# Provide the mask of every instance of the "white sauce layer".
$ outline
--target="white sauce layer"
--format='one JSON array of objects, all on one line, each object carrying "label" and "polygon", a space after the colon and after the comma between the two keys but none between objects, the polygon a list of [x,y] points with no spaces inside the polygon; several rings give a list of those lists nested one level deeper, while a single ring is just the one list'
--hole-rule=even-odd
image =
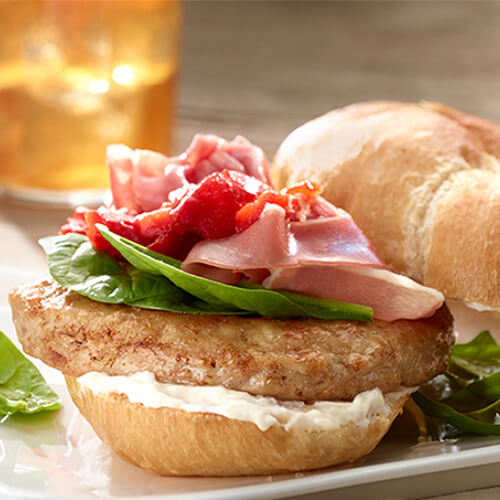
[{"label": "white sauce layer", "polygon": [[211,413],[242,421],[253,422],[262,432],[274,425],[279,425],[288,429],[292,427],[322,430],[332,430],[350,422],[355,422],[360,426],[365,427],[378,415],[385,417],[390,414],[390,403],[406,394],[413,392],[416,388],[402,388],[398,391],[383,395],[378,388],[358,394],[352,402],[337,402],[321,401],[309,404],[297,401],[279,401],[272,397],[256,396],[243,392],[228,389],[222,386],[198,386],[180,385],[157,382],[153,373],[143,372],[127,376],[110,376],[104,373],[90,372],[77,379],[80,385],[99,395],[112,393],[123,394],[133,403],[139,403],[152,408],[168,407],[187,411]]}]

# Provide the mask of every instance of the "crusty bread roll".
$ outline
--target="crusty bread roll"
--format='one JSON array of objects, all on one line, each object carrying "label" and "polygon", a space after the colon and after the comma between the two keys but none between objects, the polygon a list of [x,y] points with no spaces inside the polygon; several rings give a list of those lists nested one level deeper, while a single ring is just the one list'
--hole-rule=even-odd
[{"label": "crusty bread roll", "polygon": [[398,397],[389,400],[389,410],[386,416],[374,414],[367,426],[360,426],[351,422],[333,430],[312,430],[294,427],[288,430],[277,424],[262,432],[253,422],[236,420],[210,413],[194,412],[164,407],[152,408],[130,402],[126,396],[118,394],[95,394],[72,377],[65,376],[66,382],[73,401],[101,439],[121,457],[134,464],[164,475],[226,476],[268,474],[321,468],[344,462],[350,462],[370,452],[386,433],[395,417],[399,414],[409,394],[402,392]]},{"label": "crusty bread roll", "polygon": [[395,102],[371,102],[352,105],[326,114],[301,126],[286,138],[275,157],[271,175],[277,188],[281,188],[302,180],[310,179],[323,185],[325,198],[348,211],[375,246],[381,258],[395,270],[443,292],[446,297],[459,299],[479,308],[500,310],[500,127],[488,121],[473,117],[438,104],[407,104]]}]

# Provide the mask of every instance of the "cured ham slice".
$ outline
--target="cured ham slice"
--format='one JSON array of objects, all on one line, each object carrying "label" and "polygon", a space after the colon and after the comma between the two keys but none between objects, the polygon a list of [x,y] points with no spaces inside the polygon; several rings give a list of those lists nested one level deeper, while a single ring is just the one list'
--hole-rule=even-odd
[{"label": "cured ham slice", "polygon": [[421,285],[406,277],[393,273],[386,269],[337,265],[339,266],[307,266],[291,268],[275,268],[262,284],[268,288],[286,290],[329,299],[355,303],[368,306],[373,308],[374,318],[386,321],[394,321],[400,319],[408,319],[413,320],[432,316],[443,303],[444,298],[442,294],[436,290]]},{"label": "cured ham slice", "polygon": [[241,135],[229,142],[214,135],[196,135],[185,153],[175,157],[167,157],[159,153],[145,150],[134,150],[122,145],[111,145],[107,151],[107,163],[109,168],[113,203],[116,208],[124,208],[134,214],[157,209],[174,194],[177,189],[185,187],[190,184],[197,184],[212,173],[230,170],[241,172],[270,184],[268,163],[262,149],[252,144]]},{"label": "cured ham slice", "polygon": [[241,271],[263,268],[286,267],[293,267],[309,265],[348,265],[386,268],[378,258],[371,244],[355,224],[347,212],[336,208],[336,215],[302,222],[286,222],[284,208],[274,204],[267,204],[260,218],[245,231],[226,238],[199,241],[192,249],[182,264],[183,270],[196,274],[196,264],[203,264],[228,269],[237,269]]},{"label": "cured ham slice", "polygon": [[227,283],[235,283],[239,277],[246,276],[258,282],[267,275],[262,284],[268,288],[293,291],[327,299],[351,302],[369,306],[374,309],[374,318],[389,321],[400,319],[416,319],[431,316],[442,304],[444,299],[441,293],[420,285],[409,279],[390,272],[378,258],[371,244],[346,212],[331,206],[331,216],[299,222],[286,222],[284,209],[276,205],[268,204],[257,221],[242,233],[216,240],[203,240],[194,246],[182,264],[185,271]]},{"label": "cured ham slice", "polygon": [[327,299],[351,302],[373,307],[375,318],[390,321],[401,319],[416,319],[431,316],[444,302],[442,294],[391,272],[379,259],[375,250],[348,213],[330,204],[320,196],[321,188],[313,183],[300,183],[277,193],[270,184],[268,164],[263,151],[239,135],[229,142],[214,135],[196,135],[185,153],[171,158],[148,150],[135,150],[119,145],[110,146],[107,153],[114,207],[102,207],[97,211],[79,210],[60,231],[85,233],[97,249],[114,252],[94,226],[98,222],[107,225],[110,229],[151,249],[183,260],[182,267],[185,271],[227,284],[235,284],[243,278],[272,289],[286,290]]}]

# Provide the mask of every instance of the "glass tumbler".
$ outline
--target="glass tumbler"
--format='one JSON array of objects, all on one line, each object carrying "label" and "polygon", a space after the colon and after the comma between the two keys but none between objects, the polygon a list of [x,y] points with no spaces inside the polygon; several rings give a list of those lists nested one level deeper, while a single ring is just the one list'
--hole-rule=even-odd
[{"label": "glass tumbler", "polygon": [[179,61],[182,9],[179,0],[5,0],[0,2],[2,25],[0,32],[0,192],[30,201],[69,205],[98,203],[108,185],[108,173],[105,164],[105,151],[108,144],[123,143],[133,148],[144,148],[169,153],[175,108],[174,100]]}]

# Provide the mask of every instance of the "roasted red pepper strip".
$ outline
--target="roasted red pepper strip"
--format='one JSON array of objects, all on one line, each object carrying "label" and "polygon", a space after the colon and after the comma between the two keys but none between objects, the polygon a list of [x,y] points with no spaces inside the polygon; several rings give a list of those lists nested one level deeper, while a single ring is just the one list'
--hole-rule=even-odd
[{"label": "roasted red pepper strip", "polygon": [[273,191],[268,185],[257,179],[235,171],[226,170],[209,175],[197,185],[190,184],[182,191],[175,193],[175,199],[165,202],[162,207],[156,210],[131,216],[125,209],[116,209],[112,207],[101,207],[97,210],[78,208],[74,214],[60,230],[61,235],[71,232],[86,234],[96,249],[106,251],[119,258],[118,253],[102,236],[96,227],[97,222],[103,224],[115,233],[130,239],[158,252],[181,260],[185,258],[194,244],[203,239],[217,239],[227,237],[243,231],[257,220],[268,203],[276,204],[285,209],[287,220],[298,220],[307,216],[309,208],[308,200],[315,198],[320,191],[319,186],[308,181],[293,186],[281,192]]}]

